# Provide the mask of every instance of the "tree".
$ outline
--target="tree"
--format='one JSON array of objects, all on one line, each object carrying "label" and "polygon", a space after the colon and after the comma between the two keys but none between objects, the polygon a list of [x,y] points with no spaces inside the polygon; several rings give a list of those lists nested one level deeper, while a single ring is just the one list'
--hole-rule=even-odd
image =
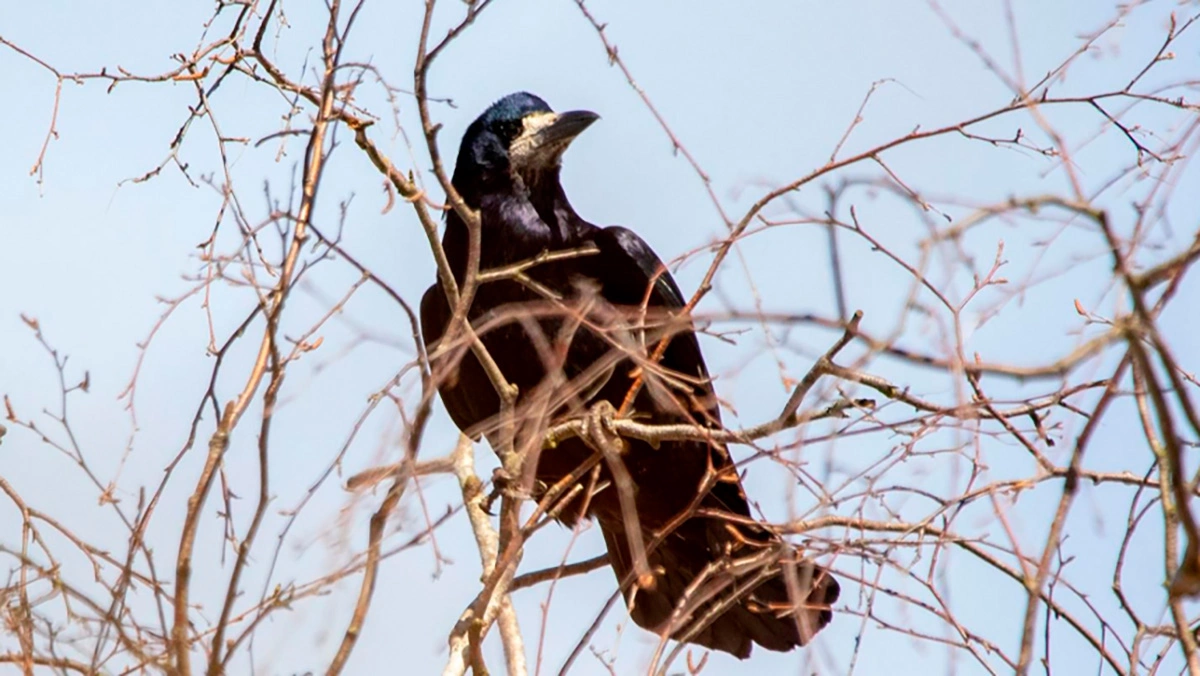
[{"label": "tree", "polygon": [[[440,664],[448,673],[590,671],[902,673],[1096,669],[1099,673],[1200,672],[1194,629],[1200,566],[1193,502],[1200,421],[1193,403],[1196,285],[1188,275],[1200,252],[1194,154],[1198,141],[1196,6],[1150,2],[1105,7],[841,5],[835,8],[610,8],[588,3],[340,4],[318,9],[251,0],[163,19],[143,8],[21,9],[0,34],[12,137],[3,159],[7,230],[1,264],[5,415],[0,463],[0,553],[8,563],[0,660],[25,669],[83,673],[426,672]],[[513,491],[493,491],[491,449],[460,440],[440,409],[412,306],[436,273],[440,211],[464,208],[449,185],[446,156],[466,124],[495,97],[527,87],[561,108],[592,108],[605,117],[568,155],[565,182],[581,213],[633,226],[669,259],[699,324],[735,451],[763,515],[834,570],[844,586],[833,625],[811,646],[786,656],[759,651],[745,664],[656,640],[623,618],[593,530],[541,527],[545,509]],[[650,437],[701,433],[616,419],[617,433]],[[551,436],[579,430],[579,420],[523,432]],[[505,521],[483,511],[493,494]]]}]

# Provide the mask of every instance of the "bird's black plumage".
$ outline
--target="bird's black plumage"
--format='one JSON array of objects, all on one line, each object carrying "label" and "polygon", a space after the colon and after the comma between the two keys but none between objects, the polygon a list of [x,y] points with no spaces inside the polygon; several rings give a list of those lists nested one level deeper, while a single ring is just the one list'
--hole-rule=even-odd
[{"label": "bird's black plumage", "polygon": [[[478,286],[467,315],[486,349],[518,394],[516,417],[535,432],[567,416],[582,414],[599,400],[620,407],[640,371],[646,376],[629,413],[643,423],[720,425],[720,414],[697,339],[688,323],[668,320],[685,304],[679,288],[650,247],[632,231],[619,227],[600,228],[577,216],[559,182],[560,159],[570,141],[598,117],[582,110],[555,115],[542,99],[519,92],[499,100],[472,123],[464,135],[452,182],[468,206],[480,212],[480,272],[530,260],[547,252],[594,248],[592,254],[541,263],[523,272],[526,277],[488,281]],[[630,477],[642,540],[647,544],[667,533],[645,556],[655,581],[625,596],[637,625],[702,645],[747,658],[753,642],[772,650],[790,650],[827,624],[840,587],[826,571],[797,556],[775,533],[753,522],[739,478],[726,450],[720,443],[665,441],[657,446],[628,438],[621,457]],[[493,435],[499,430],[500,401],[483,367],[463,341],[439,346],[452,315],[444,289],[436,282],[422,298],[421,323],[445,405],[454,422],[467,433]],[[628,583],[635,565],[618,493],[607,465],[601,463],[600,489],[580,515],[583,497],[575,498],[558,516],[566,524],[586,515],[599,521],[617,578]],[[540,491],[572,473],[593,456],[593,450],[577,437],[542,451],[535,440],[531,457]],[[457,283],[463,284],[470,250],[467,225],[451,210],[442,244]],[[745,558],[759,552],[787,552],[765,571],[710,564]],[[644,361],[664,335],[672,336],[656,367]],[[723,477],[701,496],[703,478],[713,469]],[[685,595],[693,604],[677,613],[677,605]],[[707,568],[709,577],[688,591]],[[629,356],[641,353],[641,367]],[[792,578],[794,601],[785,578]]]}]

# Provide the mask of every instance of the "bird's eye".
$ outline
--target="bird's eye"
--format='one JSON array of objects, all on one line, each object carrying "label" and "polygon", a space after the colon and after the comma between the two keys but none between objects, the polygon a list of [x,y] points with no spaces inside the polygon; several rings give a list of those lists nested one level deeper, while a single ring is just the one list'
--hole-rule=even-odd
[{"label": "bird's eye", "polygon": [[520,120],[506,120],[500,124],[500,131],[503,136],[510,141],[518,136],[522,126]]}]

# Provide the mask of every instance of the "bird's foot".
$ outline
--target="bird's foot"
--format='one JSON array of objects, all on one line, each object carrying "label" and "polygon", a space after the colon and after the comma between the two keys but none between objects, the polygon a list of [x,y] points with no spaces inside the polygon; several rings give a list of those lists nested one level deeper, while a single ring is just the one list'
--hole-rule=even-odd
[{"label": "bird's foot", "polygon": [[502,496],[519,500],[527,500],[533,497],[531,491],[525,487],[518,477],[514,477],[504,467],[498,467],[493,470],[492,481],[492,490],[484,500],[482,506],[486,513],[493,516],[492,507],[496,500]]},{"label": "bird's foot", "polygon": [[592,406],[584,420],[584,439],[586,443],[607,455],[611,452],[622,456],[627,450],[627,445],[617,432],[614,423],[616,419],[617,411],[610,401],[602,400]]}]

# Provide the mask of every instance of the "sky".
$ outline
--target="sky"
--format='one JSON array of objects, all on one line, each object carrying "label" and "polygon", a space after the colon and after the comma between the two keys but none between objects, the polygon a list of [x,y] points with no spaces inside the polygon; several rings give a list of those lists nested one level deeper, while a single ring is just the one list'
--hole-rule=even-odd
[{"label": "sky", "polygon": [[[246,77],[231,77],[210,99],[213,116],[194,122],[172,161],[172,141],[196,99],[190,82],[65,82],[56,106],[54,74],[0,42],[0,128],[7,130],[0,169],[0,390],[18,414],[61,442],[58,371],[24,318],[35,319],[74,383],[87,374],[89,389],[68,397],[71,430],[95,475],[131,513],[183,446],[211,374],[210,334],[227,338],[256,301],[243,285],[189,295],[205,268],[196,255],[220,221],[219,249],[237,249],[236,224],[222,211],[216,130],[229,139],[228,174],[253,225],[294,201],[305,141],[275,131],[308,124],[309,109],[290,116],[290,100]],[[638,85],[704,172],[723,211],[738,217],[764,193],[825,165],[876,83],[838,157],[1008,105],[1013,93],[927,4],[880,1],[723,3],[666,0],[652,3],[588,2]],[[595,110],[602,118],[574,143],[564,159],[563,183],[576,209],[592,222],[632,227],[667,261],[702,248],[674,271],[686,294],[696,288],[726,227],[702,180],[618,68],[575,3],[564,0],[508,0],[491,6],[434,65],[429,94],[454,101],[432,105],[444,157],[452,161],[464,128],[493,101],[514,90],[534,91],[557,110]],[[354,495],[342,488],[348,475],[400,457],[404,428],[395,404],[380,405],[350,437],[374,394],[416,356],[406,315],[388,295],[367,283],[321,329],[322,345],[295,364],[285,384],[271,439],[272,501],[244,588],[255,599],[264,587],[319,578],[365,546],[367,522],[384,491]],[[967,231],[956,244],[985,272],[1003,245],[1004,277],[1037,284],[988,288],[963,311],[966,350],[994,363],[1050,363],[1104,328],[1083,322],[1075,306],[1109,317],[1128,302],[1110,286],[1111,264],[1101,239],[1084,224],[1014,217]],[[1055,158],[949,135],[883,153],[887,168],[936,208],[925,212],[877,185],[852,189],[837,207],[901,259],[916,263],[931,219],[963,219],[978,205],[1064,191],[1064,172]],[[220,21],[202,38],[210,3],[109,2],[0,4],[0,36],[62,72],[161,73],[227,27]],[[446,635],[480,584],[478,559],[466,520],[458,513],[436,532],[436,545],[410,548],[384,561],[371,613],[347,673],[437,673],[446,660]],[[414,305],[434,277],[433,261],[411,208],[388,206],[381,177],[341,128],[323,182],[313,224],[343,236],[342,246]],[[874,563],[844,559],[843,610],[812,646],[785,655],[760,650],[747,662],[713,654],[704,673],[976,674],[988,671],[964,652],[901,634],[860,616],[867,596],[851,575],[875,575]],[[705,317],[760,312],[836,316],[825,229],[797,223],[766,229],[741,242],[698,312]],[[775,416],[796,379],[837,336],[807,323],[715,322],[737,342],[702,339],[731,426],[752,425]],[[423,3],[366,2],[350,36],[346,60],[371,64],[395,89],[395,119],[381,86],[369,76],[355,99],[381,118],[370,132],[380,148],[437,194],[409,90]],[[1113,3],[1011,3],[1019,49],[1014,51],[1002,1],[947,1],[943,11],[1007,71],[1036,82],[1115,16]],[[26,500],[113,552],[124,551],[124,528],[76,463],[30,431],[6,422],[0,473]],[[899,344],[922,353],[942,353],[947,335],[945,311],[924,316],[911,306],[912,274],[859,237],[840,236],[847,306],[865,311],[864,330],[884,336],[904,321]],[[360,579],[352,575],[321,597],[304,600],[266,622],[233,673],[286,674],[324,671],[349,618]],[[1139,4],[1051,87],[1058,97],[1119,90],[1157,53],[1171,12],[1186,20],[1198,6],[1161,0]],[[1110,590],[1113,561],[1129,508],[1129,490],[1084,487],[1068,525],[1069,576],[1107,614],[1121,617]],[[556,671],[615,586],[610,571],[560,581],[544,616],[545,586],[514,594],[532,666],[542,634],[545,674]],[[972,444],[989,480],[1031,474],[1029,458],[1009,439],[971,433],[967,425],[924,437],[911,457],[878,476],[950,496],[962,491],[964,456],[938,450]],[[1019,586],[958,552],[948,552],[938,581],[963,624],[1015,656],[1025,599]],[[839,420],[779,435],[783,453],[851,496],[903,439],[881,433],[825,438],[849,423]],[[747,488],[771,519],[828,514],[886,519],[890,508],[911,517],[930,510],[918,497],[894,504],[852,499],[820,506],[777,462],[749,462]],[[1135,160],[1133,145],[1084,104],[1046,110],[1047,119],[1065,133],[1088,193]],[[637,673],[656,642],[614,609],[571,673]],[[293,339],[327,313],[359,278],[353,267],[331,260],[308,271],[289,304],[282,332]],[[285,3],[287,25],[269,36],[271,54],[286,71],[311,83],[323,28],[323,2]],[[1123,399],[1104,422],[1085,465],[1095,470],[1145,473],[1151,458],[1131,403]],[[202,443],[185,455],[168,484],[147,537],[160,571],[171,571],[186,499],[203,464]],[[211,622],[228,582],[230,558],[223,556],[219,493],[213,493],[197,540],[196,616]],[[1176,175],[1166,225],[1149,234],[1143,265],[1186,247],[1200,210],[1195,170]],[[434,476],[404,498],[387,543],[400,545],[461,500],[452,477]],[[245,531],[257,486],[255,402],[224,460],[239,532]],[[1146,523],[1128,589],[1150,621],[1163,624],[1161,525]],[[952,402],[962,382],[850,347],[844,357],[936,401]],[[578,535],[553,526],[527,545],[522,571],[596,555],[604,545],[595,527]],[[887,179],[881,165],[868,160],[807,186],[764,211],[773,220],[826,210],[826,188],[844,180]],[[1039,551],[1060,487],[1024,493],[1006,512],[1023,549]],[[1187,280],[1161,326],[1184,368],[1196,369],[1200,340],[1186,309],[1200,303],[1195,280]],[[1110,673],[1064,623],[1054,621],[1052,664],[1063,673]],[[1199,72],[1200,38],[1189,32],[1147,79],[1146,90]],[[232,354],[215,388],[223,399],[239,391],[262,328],[257,324]],[[1126,234],[1144,182],[1102,191],[1097,201]],[[944,637],[948,628],[909,606],[881,599],[883,619]],[[458,434],[439,404],[425,436],[422,458],[448,454]],[[939,250],[930,273],[955,300],[964,298],[973,280]],[[1162,139],[1177,134],[1189,119],[1144,106],[1129,118]],[[961,528],[1005,541],[989,502],[964,510]],[[1011,115],[974,129],[997,138],[1040,134],[1029,115]],[[1054,462],[1065,463],[1083,420],[1056,410]],[[995,396],[1018,398],[1054,391],[1054,382],[988,382]],[[0,546],[20,549],[20,514],[0,499]],[[439,3],[433,33],[438,37],[463,16],[463,2]],[[94,588],[86,558],[67,554],[62,563],[77,584]],[[1103,377],[1116,363],[1115,351],[1088,366],[1072,382]],[[394,392],[410,413],[419,390],[410,372]],[[304,497],[345,445],[346,454],[335,476]],[[476,446],[478,469],[485,478],[496,463],[485,445]],[[492,636],[484,651],[493,670],[501,670],[499,642]],[[913,582],[889,569],[882,586],[903,590]],[[911,551],[891,551],[899,565],[928,566]],[[893,405],[880,416],[898,420],[911,413]],[[214,422],[208,410],[199,429],[205,439]],[[136,612],[153,608],[135,594]],[[1165,667],[1180,668],[1172,647]]]}]

